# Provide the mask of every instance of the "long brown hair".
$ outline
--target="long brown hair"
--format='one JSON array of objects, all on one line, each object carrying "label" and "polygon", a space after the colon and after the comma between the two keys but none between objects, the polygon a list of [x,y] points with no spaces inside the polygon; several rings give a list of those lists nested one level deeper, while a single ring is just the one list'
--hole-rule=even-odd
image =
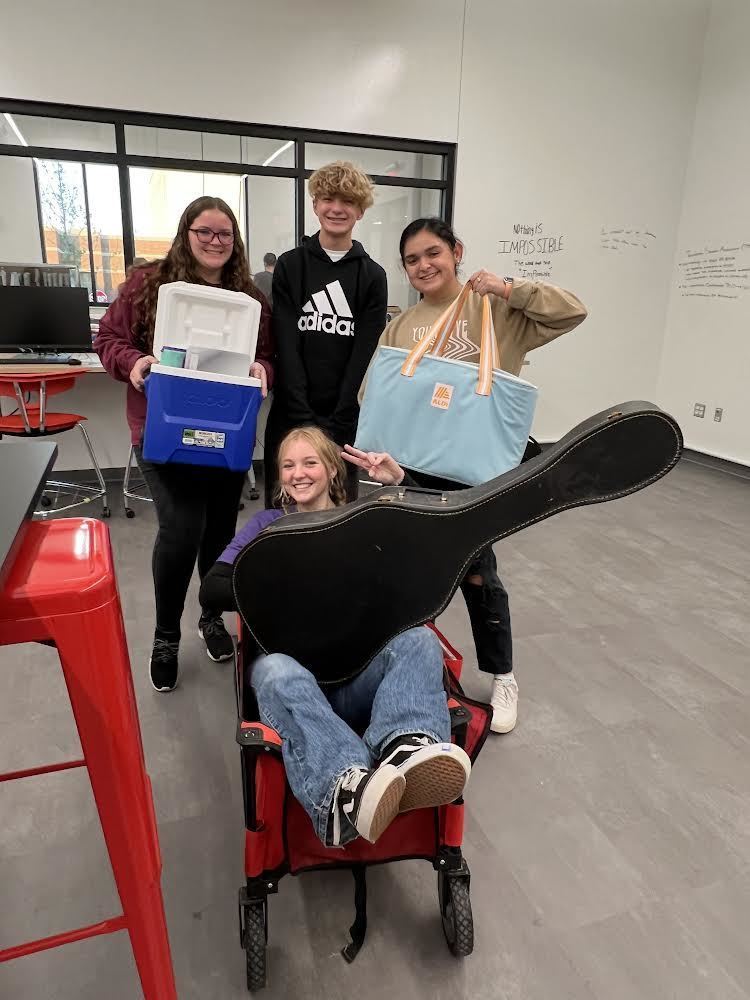
[{"label": "long brown hair", "polygon": [[189,230],[197,217],[206,210],[219,210],[230,219],[234,234],[233,253],[222,268],[221,287],[229,290],[243,292],[262,302],[262,297],[251,278],[244,245],[236,218],[230,206],[221,198],[210,196],[201,196],[188,205],[181,216],[176,235],[169,251],[163,259],[134,267],[133,271],[146,271],[143,285],[134,301],[135,325],[133,332],[140,347],[147,352],[152,351],[158,292],[162,284],[178,281],[202,283],[189,242]]},{"label": "long brown hair", "polygon": [[[294,429],[287,433],[279,445],[277,461],[277,475],[279,482],[281,478],[281,465],[285,449],[296,440],[303,439],[313,448],[330,475],[335,473],[330,483],[329,494],[334,506],[340,506],[346,503],[346,472],[339,448],[321,429],[315,426],[302,426]],[[280,484],[277,493],[277,499],[284,501]]]}]

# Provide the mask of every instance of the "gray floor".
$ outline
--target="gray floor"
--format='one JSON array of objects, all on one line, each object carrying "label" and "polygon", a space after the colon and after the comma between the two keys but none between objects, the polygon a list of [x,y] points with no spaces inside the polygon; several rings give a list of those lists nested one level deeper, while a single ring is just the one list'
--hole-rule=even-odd
[{"label": "gray floor", "polygon": [[[666,481],[628,500],[562,515],[497,546],[512,601],[522,708],[515,733],[489,739],[471,780],[465,848],[471,867],[477,950],[460,962],[447,953],[439,924],[433,870],[423,862],[378,868],[369,876],[371,929],[365,949],[352,967],[338,955],[352,914],[349,874],[314,874],[284,881],[270,908],[271,985],[264,996],[368,1000],[385,996],[525,1000],[735,1000],[750,996],[750,958],[745,931],[750,914],[750,622],[748,617],[750,482],[684,461]],[[153,779],[164,866],[163,881],[180,999],[227,1000],[245,995],[243,960],[237,941],[235,899],[242,876],[241,794],[229,669],[208,661],[193,630],[184,641],[182,685],[170,696],[154,694],[145,676],[152,618],[149,567],[153,511],[142,506],[133,522],[116,513],[111,522],[149,770]],[[0,786],[0,947],[119,913],[86,774],[77,771]],[[33,646],[0,650],[0,769],[9,770],[77,754],[77,741],[54,652]],[[141,996],[126,934],[117,933],[0,966],[0,996],[20,1000],[129,1000]],[[488,686],[476,670],[464,608],[458,598],[440,624],[467,656],[465,679],[468,692],[482,697]],[[197,618],[193,589],[185,625]]]}]

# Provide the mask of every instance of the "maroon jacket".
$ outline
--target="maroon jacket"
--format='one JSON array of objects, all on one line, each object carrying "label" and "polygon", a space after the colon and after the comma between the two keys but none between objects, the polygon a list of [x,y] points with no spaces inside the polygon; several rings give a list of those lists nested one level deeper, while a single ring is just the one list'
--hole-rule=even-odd
[{"label": "maroon jacket", "polygon": [[[148,269],[135,270],[122,286],[117,297],[100,321],[98,334],[95,339],[94,348],[107,372],[116,380],[128,383],[126,409],[126,417],[131,433],[132,444],[141,444],[146,415],[146,399],[144,393],[135,389],[129,381],[130,373],[136,361],[147,353],[136,345],[134,300],[140,292]],[[271,314],[264,297],[261,301],[261,313],[256,352],[256,360],[262,364],[266,371],[269,391],[272,385],[274,373],[273,360],[275,355],[271,331]]]}]

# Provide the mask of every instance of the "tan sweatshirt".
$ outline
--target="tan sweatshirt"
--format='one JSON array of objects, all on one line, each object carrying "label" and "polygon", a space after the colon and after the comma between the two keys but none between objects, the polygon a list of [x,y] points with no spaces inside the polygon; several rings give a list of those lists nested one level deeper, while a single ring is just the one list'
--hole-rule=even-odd
[{"label": "tan sweatshirt", "polygon": [[[501,368],[519,376],[527,352],[548,343],[579,325],[587,315],[586,308],[575,295],[556,286],[520,278],[515,280],[508,300],[491,294],[490,298]],[[411,349],[430,331],[433,324],[453,301],[452,297],[430,305],[424,300],[393,319],[385,328],[378,345]],[[478,364],[482,313],[482,296],[471,291],[450,338],[444,357]],[[364,381],[359,395],[362,399],[365,385]]]}]

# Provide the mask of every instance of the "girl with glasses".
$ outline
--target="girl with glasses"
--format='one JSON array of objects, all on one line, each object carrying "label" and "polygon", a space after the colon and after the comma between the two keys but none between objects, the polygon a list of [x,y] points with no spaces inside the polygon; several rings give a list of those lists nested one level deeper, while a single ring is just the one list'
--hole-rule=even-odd
[{"label": "girl with glasses", "polygon": [[[157,360],[152,353],[158,291],[163,283],[183,281],[243,292],[260,301],[262,307],[255,361],[248,374],[261,380],[264,397],[273,379],[270,314],[266,301],[252,281],[242,238],[232,209],[220,198],[205,196],[195,200],[183,211],[174,240],[165,258],[133,267],[113,304],[102,319],[94,347],[110,376],[127,384],[126,415],[137,460],[154,502],[159,525],[153,552],[153,570],[156,605],[156,626],[149,668],[152,686],[158,691],[172,691],[177,683],[181,619],[188,588],[196,562],[202,579],[234,535],[245,473],[200,466],[155,464],[144,461],[141,448],[146,412],[143,384],[149,368]],[[212,661],[229,660],[234,648],[219,614],[202,611],[197,627]]]}]

